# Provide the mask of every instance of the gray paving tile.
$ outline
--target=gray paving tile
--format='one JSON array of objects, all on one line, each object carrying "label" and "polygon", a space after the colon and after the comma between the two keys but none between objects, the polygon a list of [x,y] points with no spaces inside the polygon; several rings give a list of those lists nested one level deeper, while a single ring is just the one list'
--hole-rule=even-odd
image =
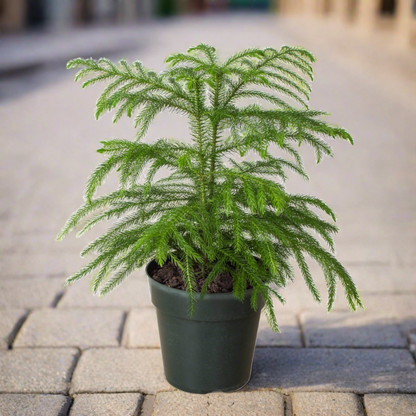
[{"label": "gray paving tile", "polygon": [[364,299],[366,311],[373,313],[381,313],[391,315],[399,319],[403,319],[404,320],[416,315],[416,293],[393,294],[369,294],[365,295]]},{"label": "gray paving tile", "polygon": [[271,330],[266,318],[263,313],[260,320],[257,341],[256,345],[260,347],[269,346],[269,347],[276,346],[287,346],[300,347],[302,346],[301,333],[298,323],[297,317],[295,315],[287,314],[278,314],[277,319],[281,333],[277,333]]},{"label": "gray paving tile", "polygon": [[77,349],[63,349],[23,349],[4,351],[0,351],[0,393],[67,393],[70,379],[79,354]]},{"label": "gray paving tile", "polygon": [[143,400],[143,395],[135,393],[120,393],[118,394],[88,394],[76,395],[69,416],[138,416],[140,411]]},{"label": "gray paving tile", "polygon": [[219,393],[213,393],[205,395],[196,395],[178,391],[173,392],[163,392],[156,395],[152,416],[181,416],[185,415],[200,416],[262,416],[267,415],[280,416],[284,416],[284,407],[283,396],[279,393],[267,391],[251,392]]},{"label": "gray paving tile", "polygon": [[128,315],[123,333],[122,345],[128,348],[149,347],[153,347],[160,348],[160,342],[157,322],[156,311],[154,308],[133,309]]},{"label": "gray paving tile", "polygon": [[350,393],[327,393],[300,392],[292,394],[292,404],[294,416],[335,416],[339,415],[346,416],[364,416],[363,408],[360,400],[357,395]]},{"label": "gray paving tile", "polygon": [[21,329],[12,347],[77,347],[83,349],[90,347],[117,347],[120,343],[121,331],[124,320],[124,312],[114,309],[43,309],[32,312]]},{"label": "gray paving tile", "polygon": [[208,400],[206,395],[199,395],[191,394],[180,391],[173,392],[163,392],[156,395],[153,409],[152,416],[163,416],[168,414],[171,416],[187,415],[198,416],[207,416]]},{"label": "gray paving tile", "polygon": [[103,297],[99,297],[92,294],[90,290],[88,278],[85,278],[80,281],[74,283],[70,286],[58,304],[58,308],[72,308],[95,307],[113,307],[120,308],[125,310],[137,307],[148,307],[152,306],[150,299],[149,289],[147,281],[144,277],[135,278],[131,277],[126,280],[119,286],[107,295]]},{"label": "gray paving tile", "polygon": [[330,349],[322,348],[316,349],[258,348],[255,354],[252,376],[248,389],[269,388],[278,388],[284,391],[309,391],[369,393],[385,392],[400,393],[416,393],[416,367],[411,355],[408,350],[380,349]]},{"label": "gray paving tile", "polygon": [[10,309],[8,310],[0,310],[0,349],[7,349],[11,343],[21,324],[27,315],[27,311],[20,309]]},{"label": "gray paving tile", "polygon": [[4,256],[0,269],[0,276],[11,278],[22,277],[59,277],[63,279],[77,271],[86,264],[86,260],[81,258],[79,254],[73,253],[57,252],[59,253],[38,252],[40,253],[27,253],[21,254],[9,253]]},{"label": "gray paving tile", "polygon": [[0,416],[67,416],[71,403],[71,398],[62,395],[26,394],[0,394]]},{"label": "gray paving tile", "polygon": [[404,293],[400,294],[377,294],[365,295],[363,299],[365,304],[365,310],[369,313],[380,314],[384,316],[394,318],[404,333],[407,333],[416,330],[416,293]]},{"label": "gray paving tile", "polygon": [[346,347],[391,348],[403,348],[407,346],[407,341],[401,331],[399,326],[395,320],[378,314],[364,314],[348,312],[336,312],[326,313],[306,312],[301,315],[301,320],[305,336],[306,347]]},{"label": "gray paving tile", "polygon": [[257,392],[246,392],[224,393],[213,393],[208,395],[208,416],[238,416],[242,415],[253,416],[262,416],[267,415],[280,416],[284,416],[284,405],[283,396],[277,392],[265,391],[261,391]]},{"label": "gray paving tile", "polygon": [[0,308],[25,308],[29,309],[34,308],[52,306],[57,299],[57,298],[64,290],[63,282],[59,279],[45,278],[23,278],[21,279],[0,279]]},{"label": "gray paving tile", "polygon": [[401,293],[416,292],[416,270],[414,266],[376,265],[361,264],[363,265],[358,265],[348,266],[348,270],[363,294],[368,293]]},{"label": "gray paving tile", "polygon": [[75,370],[72,381],[71,391],[74,393],[105,393],[128,392],[141,392],[147,394],[153,394],[159,391],[168,390],[172,389],[165,379],[163,371],[161,352],[157,349],[131,349],[117,348],[107,349],[91,349],[84,352]]},{"label": "gray paving tile", "polygon": [[393,395],[381,394],[364,395],[364,403],[366,410],[368,416],[414,416],[416,413],[416,395],[403,395],[397,394]]}]

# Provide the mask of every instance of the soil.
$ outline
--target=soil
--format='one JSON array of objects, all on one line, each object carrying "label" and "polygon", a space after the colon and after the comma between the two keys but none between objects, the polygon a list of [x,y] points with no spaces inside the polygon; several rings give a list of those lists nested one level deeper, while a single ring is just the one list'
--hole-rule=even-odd
[{"label": "soil", "polygon": [[[158,266],[154,269],[151,277],[158,282],[175,289],[186,290],[185,283],[182,277],[181,271],[175,264],[168,260],[162,267]],[[211,283],[208,287],[207,293],[222,293],[231,292],[233,289],[233,280],[231,276],[227,271],[219,274]],[[201,278],[197,280],[195,290],[200,293],[205,280],[206,279]],[[195,275],[200,274],[200,269],[196,268],[194,270]]]}]

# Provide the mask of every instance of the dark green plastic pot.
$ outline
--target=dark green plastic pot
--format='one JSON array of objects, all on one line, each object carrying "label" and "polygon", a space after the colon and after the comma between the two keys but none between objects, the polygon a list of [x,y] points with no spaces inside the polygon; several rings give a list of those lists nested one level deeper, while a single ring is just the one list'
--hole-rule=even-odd
[{"label": "dark green plastic pot", "polygon": [[172,386],[187,392],[202,394],[218,391],[227,392],[238,390],[250,381],[254,351],[260,315],[264,302],[259,296],[257,312],[250,307],[250,298],[252,290],[247,291],[243,302],[236,300],[231,293],[206,294],[202,301],[197,301],[195,313],[189,317],[188,294],[184,291],[168,287],[155,281],[150,277],[157,264],[153,260],[146,268],[150,289],[152,302],[156,307],[164,369],[166,379]]}]

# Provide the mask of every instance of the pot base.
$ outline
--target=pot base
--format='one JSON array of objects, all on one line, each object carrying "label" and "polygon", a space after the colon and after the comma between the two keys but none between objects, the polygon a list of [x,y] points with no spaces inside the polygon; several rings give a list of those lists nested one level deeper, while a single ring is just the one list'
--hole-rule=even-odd
[{"label": "pot base", "polygon": [[173,387],[182,391],[193,394],[201,394],[201,395],[213,393],[230,393],[242,390],[250,381],[251,377],[251,373],[249,378],[245,383],[234,386],[231,386],[224,389],[218,390],[205,390],[188,388],[190,387],[187,385],[176,385],[170,381],[169,380],[165,375],[165,377],[168,383]]}]

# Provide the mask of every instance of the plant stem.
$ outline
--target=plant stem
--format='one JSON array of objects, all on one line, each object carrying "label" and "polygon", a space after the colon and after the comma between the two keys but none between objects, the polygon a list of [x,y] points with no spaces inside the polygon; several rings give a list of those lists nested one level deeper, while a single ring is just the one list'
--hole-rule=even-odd
[{"label": "plant stem", "polygon": [[[201,186],[201,198],[203,206],[206,207],[206,198],[205,191],[206,193],[205,184],[205,169],[203,149],[202,131],[201,122],[200,106],[199,93],[199,88],[200,86],[199,81],[195,81],[195,103],[196,111],[197,135],[200,164],[201,174],[200,172]],[[206,278],[205,277],[207,258],[204,254],[203,261],[201,267],[201,272],[202,278]],[[202,236],[205,246],[207,245],[206,238]]]},{"label": "plant stem", "polygon": [[[211,200],[214,190],[215,179],[214,175],[215,171],[216,159],[216,151],[218,136],[218,128],[219,122],[216,120],[214,120],[213,125],[212,145],[211,156],[210,179],[209,196]],[[213,110],[215,111],[218,107],[219,96],[220,82],[218,75],[217,74],[216,79],[214,95]]]},{"label": "plant stem", "polygon": [[201,197],[204,207],[206,203],[205,192],[205,185],[204,158],[202,146],[202,139],[201,116],[200,112],[199,89],[199,81],[195,81],[195,101],[196,113],[195,118],[196,116],[197,130],[197,137],[199,149],[200,168],[201,170],[200,176],[201,182]]}]

